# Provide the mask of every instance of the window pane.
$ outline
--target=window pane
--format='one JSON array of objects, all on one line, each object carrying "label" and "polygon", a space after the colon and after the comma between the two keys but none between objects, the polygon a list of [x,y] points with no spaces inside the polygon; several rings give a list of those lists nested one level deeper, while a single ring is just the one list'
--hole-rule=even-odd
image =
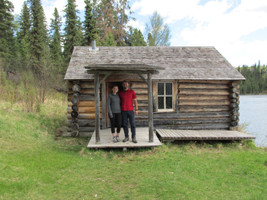
[{"label": "window pane", "polygon": [[172,95],[172,83],[166,83],[166,95]]},{"label": "window pane", "polygon": [[164,109],[164,97],[158,97],[158,109]]},{"label": "window pane", "polygon": [[172,97],[166,97],[166,109],[171,109],[172,107]]},{"label": "window pane", "polygon": [[164,95],[164,83],[158,83],[158,95]]}]

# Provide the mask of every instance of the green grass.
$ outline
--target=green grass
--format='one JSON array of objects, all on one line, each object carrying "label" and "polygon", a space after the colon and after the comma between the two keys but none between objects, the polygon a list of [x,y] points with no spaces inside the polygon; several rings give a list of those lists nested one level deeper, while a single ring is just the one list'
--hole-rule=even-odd
[{"label": "green grass", "polygon": [[102,151],[95,151],[86,149],[88,139],[62,138],[55,140],[55,133],[57,128],[64,125],[67,105],[61,100],[48,99],[47,103],[41,107],[40,113],[27,113],[23,112],[20,105],[13,105],[11,110],[8,103],[0,101],[0,199],[107,199],[217,199],[266,199],[267,193],[267,148],[256,148],[251,142],[224,144],[219,143],[209,144],[198,144],[194,143],[182,144],[165,144],[161,147],[150,149],[131,150],[126,153],[118,150]]}]

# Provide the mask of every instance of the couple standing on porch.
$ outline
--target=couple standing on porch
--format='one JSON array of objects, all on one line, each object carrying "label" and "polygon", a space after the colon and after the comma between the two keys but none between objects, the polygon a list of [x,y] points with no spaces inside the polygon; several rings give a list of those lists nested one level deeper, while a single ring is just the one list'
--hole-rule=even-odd
[{"label": "couple standing on porch", "polygon": [[[129,87],[129,81],[125,80],[122,83],[123,91],[119,91],[119,89],[117,85],[113,85],[111,94],[109,94],[107,103],[108,105],[108,111],[111,124],[111,130],[113,138],[113,142],[119,142],[120,140],[119,136],[121,127],[121,122],[124,130],[125,137],[122,142],[126,142],[129,141],[128,124],[128,119],[129,121],[131,126],[132,140],[133,143],[137,143],[136,136],[136,132],[135,117],[138,113],[138,107],[136,94],[133,89],[132,91]],[[135,112],[133,108],[133,107],[133,103],[135,107]],[[115,132],[115,128],[117,128],[116,133]]]}]

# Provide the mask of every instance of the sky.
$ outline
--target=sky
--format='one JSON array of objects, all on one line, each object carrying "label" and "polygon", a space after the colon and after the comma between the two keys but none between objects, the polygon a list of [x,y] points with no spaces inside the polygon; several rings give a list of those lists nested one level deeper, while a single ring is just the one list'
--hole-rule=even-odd
[{"label": "sky", "polygon": [[[130,21],[129,25],[139,29],[145,34],[145,25],[156,10],[163,18],[165,23],[170,27],[171,35],[171,46],[213,46],[235,67],[245,65],[253,65],[259,62],[266,65],[267,63],[267,0],[130,0],[131,9],[134,13],[131,15],[136,19]],[[63,11],[68,0],[41,0],[46,16],[47,22],[50,22],[55,6],[63,17]],[[15,14],[20,14],[22,8],[23,0],[10,0],[14,5],[14,10]],[[84,0],[76,0],[77,8],[80,12],[81,17],[83,17],[84,7]]]}]

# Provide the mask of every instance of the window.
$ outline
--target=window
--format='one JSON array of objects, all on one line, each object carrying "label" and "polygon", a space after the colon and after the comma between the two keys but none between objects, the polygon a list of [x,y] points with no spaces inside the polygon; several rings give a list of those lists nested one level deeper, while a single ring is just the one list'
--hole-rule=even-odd
[{"label": "window", "polygon": [[158,110],[172,110],[173,106],[172,100],[173,92],[173,87],[172,83],[158,83],[157,91],[158,105]]}]

